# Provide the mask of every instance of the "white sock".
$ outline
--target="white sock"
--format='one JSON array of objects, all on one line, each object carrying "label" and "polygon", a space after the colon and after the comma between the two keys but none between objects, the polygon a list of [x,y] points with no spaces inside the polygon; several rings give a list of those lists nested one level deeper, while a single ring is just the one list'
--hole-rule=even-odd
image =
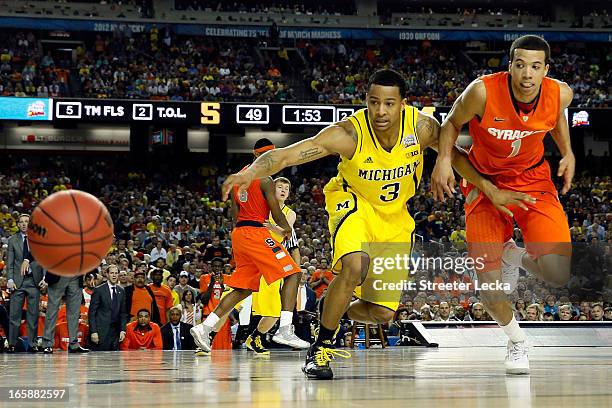
[{"label": "white sock", "polygon": [[292,324],[293,314],[293,312],[287,311],[281,311],[279,327],[283,327],[288,326]]},{"label": "white sock", "polygon": [[512,342],[516,343],[525,341],[526,337],[524,331],[520,327],[514,316],[513,316],[511,321],[505,326],[501,326],[501,327]]},{"label": "white sock", "polygon": [[205,326],[212,328],[217,324],[220,319],[219,315],[218,317],[213,311],[204,321],[202,324]]}]

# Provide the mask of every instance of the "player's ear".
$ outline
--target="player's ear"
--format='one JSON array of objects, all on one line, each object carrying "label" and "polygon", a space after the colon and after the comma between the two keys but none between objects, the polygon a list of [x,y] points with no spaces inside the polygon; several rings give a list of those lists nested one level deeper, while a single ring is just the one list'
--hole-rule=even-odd
[{"label": "player's ear", "polygon": [[548,64],[545,65],[544,76],[547,76],[549,71],[550,65]]}]

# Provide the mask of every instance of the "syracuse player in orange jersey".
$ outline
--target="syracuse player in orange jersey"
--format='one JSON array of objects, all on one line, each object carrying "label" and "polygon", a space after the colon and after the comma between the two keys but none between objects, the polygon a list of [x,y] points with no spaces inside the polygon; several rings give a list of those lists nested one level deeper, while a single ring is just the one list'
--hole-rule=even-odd
[{"label": "syracuse player in orange jersey", "polygon": [[232,233],[232,246],[236,267],[235,271],[226,282],[234,290],[221,299],[214,311],[199,325],[193,327],[190,331],[197,345],[205,352],[211,352],[211,338],[219,328],[219,323],[225,319],[234,306],[254,292],[259,290],[261,276],[270,284],[280,279],[285,279],[281,291],[281,303],[283,311],[294,311],[297,295],[297,290],[301,273],[300,269],[282,245],[273,239],[269,231],[264,225],[270,214],[283,231],[285,237],[290,237],[292,232],[276,198],[276,189],[271,177],[264,177],[253,182],[246,191],[239,194],[237,185],[233,190],[232,199],[232,217],[237,221]]},{"label": "syracuse player in orange jersey", "polygon": [[[557,174],[564,179],[562,195],[569,191],[575,168],[575,159],[571,147],[568,123],[564,112],[574,96],[568,84],[546,77],[549,68],[550,46],[540,37],[529,35],[516,39],[511,46],[509,71],[484,76],[471,83],[457,100],[442,127],[437,161],[432,176],[432,189],[436,197],[444,201],[444,194],[452,195],[454,187],[454,177],[450,162],[450,154],[462,126],[467,122],[474,143],[468,156],[473,166],[500,188],[526,193],[536,199],[535,203],[526,203],[527,208],[514,207],[498,210],[491,203],[485,194],[464,181],[461,187],[466,197],[466,230],[471,258],[484,257],[484,268],[478,272],[478,281],[489,283],[503,282],[502,288],[507,293],[514,290],[521,267],[553,286],[561,286],[570,279],[571,244],[568,222],[552,180],[550,166],[544,158],[543,138],[550,132],[562,156]],[[502,290],[481,291],[487,310],[509,337],[505,371],[512,374],[530,373],[524,333],[515,320],[510,303]],[[511,238],[515,220],[521,229],[527,249],[517,247]]]}]

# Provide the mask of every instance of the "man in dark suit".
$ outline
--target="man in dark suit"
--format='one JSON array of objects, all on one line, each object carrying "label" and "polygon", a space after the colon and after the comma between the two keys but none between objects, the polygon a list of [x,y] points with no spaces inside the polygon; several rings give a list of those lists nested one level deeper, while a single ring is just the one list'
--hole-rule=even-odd
[{"label": "man in dark suit", "polygon": [[124,289],[118,285],[119,270],[117,265],[110,265],[107,269],[108,278],[107,282],[95,288],[91,298],[88,317],[90,337],[92,346],[92,349],[99,351],[113,351],[118,350],[120,342],[124,340],[126,333],[127,315]]},{"label": "man in dark suit", "polygon": [[22,306],[26,297],[28,305],[26,316],[28,339],[32,351],[39,351],[37,345],[37,338],[40,294],[40,288],[47,286],[44,277],[45,273],[43,269],[33,258],[30,252],[27,237],[28,226],[30,217],[26,214],[21,214],[18,219],[19,232],[10,237],[8,241],[7,274],[8,280],[7,287],[12,293],[10,299],[10,306],[9,345],[8,352],[14,352],[22,316]]},{"label": "man in dark suit", "polygon": [[309,276],[306,270],[302,268],[302,274],[300,283],[298,289],[296,307],[296,311],[294,315],[293,323],[295,327],[295,335],[308,342],[312,342],[311,335],[310,324],[313,319],[316,319],[316,294],[308,285]]},{"label": "man in dark suit", "polygon": [[195,344],[192,336],[190,332],[192,325],[180,321],[182,313],[182,306],[179,304],[170,309],[169,314],[169,322],[162,327],[161,330],[163,342],[163,350],[195,350]]}]

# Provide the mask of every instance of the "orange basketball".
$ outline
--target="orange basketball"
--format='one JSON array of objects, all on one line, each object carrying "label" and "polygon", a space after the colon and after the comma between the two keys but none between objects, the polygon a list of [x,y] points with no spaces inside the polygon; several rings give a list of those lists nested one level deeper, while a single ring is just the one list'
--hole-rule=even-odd
[{"label": "orange basketball", "polygon": [[107,253],[112,243],[113,237],[113,223],[108,211],[102,202],[92,195],[78,190],[65,190],[51,195],[45,199],[36,207],[32,213],[28,230],[28,242],[31,253],[36,261],[46,269],[57,275],[72,276],[85,274],[100,265],[102,259]]}]

